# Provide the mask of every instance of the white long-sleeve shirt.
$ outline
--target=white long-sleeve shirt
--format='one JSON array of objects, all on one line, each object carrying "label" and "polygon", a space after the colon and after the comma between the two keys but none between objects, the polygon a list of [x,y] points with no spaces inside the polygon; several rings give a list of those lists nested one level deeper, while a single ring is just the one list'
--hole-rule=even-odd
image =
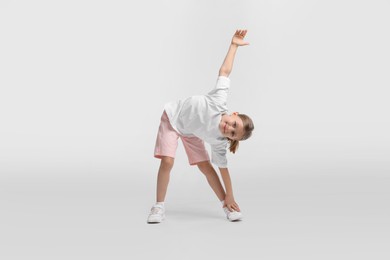
[{"label": "white long-sleeve shirt", "polygon": [[186,136],[195,136],[210,144],[211,148],[211,162],[221,168],[227,168],[227,160],[226,155],[227,151],[228,141],[222,134],[219,129],[219,125],[223,114],[227,113],[227,97],[230,84],[230,79],[225,76],[218,76],[216,84],[214,88],[210,92],[205,95],[199,95],[193,96],[173,102],[166,103],[164,107],[172,127],[180,134]]}]

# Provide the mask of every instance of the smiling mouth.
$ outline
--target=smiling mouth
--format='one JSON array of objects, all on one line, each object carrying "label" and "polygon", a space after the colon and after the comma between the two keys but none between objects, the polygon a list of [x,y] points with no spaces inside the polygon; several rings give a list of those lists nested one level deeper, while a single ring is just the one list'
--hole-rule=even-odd
[{"label": "smiling mouth", "polygon": [[224,133],[225,133],[226,125],[228,124],[225,123],[224,129]]}]

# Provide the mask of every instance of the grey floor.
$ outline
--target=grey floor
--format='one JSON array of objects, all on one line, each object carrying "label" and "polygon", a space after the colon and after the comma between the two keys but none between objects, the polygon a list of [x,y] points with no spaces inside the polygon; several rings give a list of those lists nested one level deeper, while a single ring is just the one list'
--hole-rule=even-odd
[{"label": "grey floor", "polygon": [[289,173],[285,172],[263,173],[254,171],[242,178],[234,177],[235,197],[245,218],[240,222],[227,221],[218,201],[205,179],[193,166],[181,169],[173,170],[166,200],[166,220],[161,224],[147,224],[146,219],[155,196],[155,173],[116,170],[111,173],[104,169],[88,172],[55,175],[47,173],[26,175],[16,174],[1,178],[0,200],[1,208],[0,258],[8,260],[18,259],[202,259],[299,259],[390,259],[390,229],[389,190],[390,178],[384,174],[337,174]]}]

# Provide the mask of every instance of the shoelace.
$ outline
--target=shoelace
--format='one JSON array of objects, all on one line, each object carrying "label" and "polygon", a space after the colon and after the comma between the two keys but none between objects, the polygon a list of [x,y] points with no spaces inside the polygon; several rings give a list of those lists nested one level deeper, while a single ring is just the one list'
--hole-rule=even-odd
[{"label": "shoelace", "polygon": [[151,212],[151,214],[159,214],[161,211],[161,214],[163,210],[161,209],[163,208],[157,207],[152,207]]}]

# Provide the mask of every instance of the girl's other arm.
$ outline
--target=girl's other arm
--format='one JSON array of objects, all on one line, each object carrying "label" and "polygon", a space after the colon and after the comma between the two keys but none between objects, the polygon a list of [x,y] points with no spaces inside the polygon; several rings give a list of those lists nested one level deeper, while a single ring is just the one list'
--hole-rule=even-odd
[{"label": "girl's other arm", "polygon": [[235,201],[234,199],[232,187],[231,180],[229,173],[228,168],[219,168],[224,184],[226,190],[225,203],[226,204],[222,206],[227,206],[230,211],[237,210],[235,211],[240,211],[240,209],[238,205]]},{"label": "girl's other arm", "polygon": [[222,65],[219,71],[219,76],[224,76],[228,77],[230,74],[232,70],[235,55],[238,47],[241,46],[249,45],[249,42],[244,42],[244,38],[247,32],[247,30],[236,30],[236,31],[233,37],[226,56]]}]

